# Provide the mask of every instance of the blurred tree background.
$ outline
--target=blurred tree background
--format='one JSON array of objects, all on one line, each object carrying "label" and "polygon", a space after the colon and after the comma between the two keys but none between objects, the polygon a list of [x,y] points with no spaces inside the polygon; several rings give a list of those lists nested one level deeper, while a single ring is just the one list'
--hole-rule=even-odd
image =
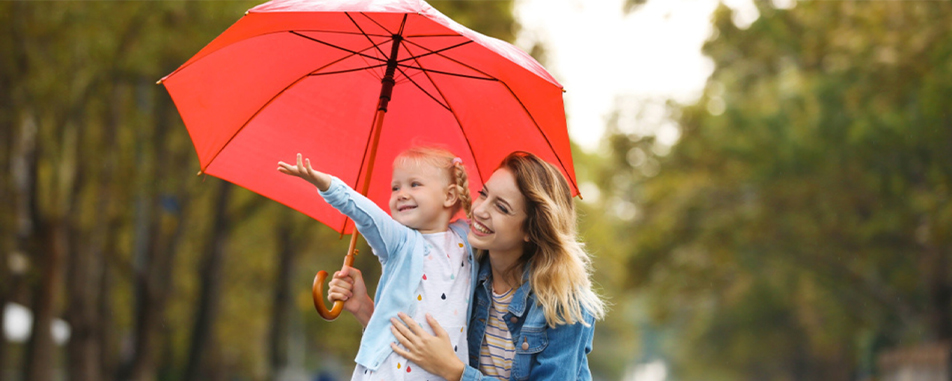
[{"label": "blurred tree background", "polygon": [[[608,253],[626,257],[627,288],[639,309],[630,316],[640,323],[639,357],[663,357],[670,365],[669,377],[676,379],[733,380],[859,380],[877,377],[876,358],[886,350],[930,343],[949,343],[952,331],[952,106],[952,2],[799,2],[791,9],[778,9],[769,1],[757,1],[760,18],[744,30],[734,25],[731,10],[723,5],[713,14],[713,32],[703,49],[715,66],[701,99],[691,106],[646,99],[620,99],[604,145],[609,153],[593,175],[602,193],[602,215],[614,216],[613,235],[592,235],[602,245],[617,245]],[[671,132],[681,136],[673,146],[664,144],[657,131]]]},{"label": "blurred tree background", "polygon": [[[655,99],[619,99],[600,153],[574,152],[585,201],[580,202],[580,228],[596,264],[595,280],[614,308],[598,327],[591,362],[596,379],[631,379],[633,365],[662,360],[671,379],[863,380],[877,377],[877,356],[890,349],[952,340],[952,57],[952,2],[803,2],[788,10],[757,0],[760,17],[746,29],[735,26],[730,9],[722,6],[712,16],[712,34],[704,49],[715,69],[698,103],[686,105]],[[214,178],[195,177],[198,165],[189,137],[168,95],[155,81],[176,68],[259,1],[83,2],[0,1],[0,196],[0,307],[12,302],[32,310],[33,327],[49,327],[56,318],[70,325],[69,341],[60,344],[50,330],[37,330],[25,341],[0,339],[0,380],[219,380],[314,379],[318,374],[349,376],[361,330],[348,316],[327,324],[312,309],[309,286],[316,270],[337,270],[347,245],[330,229],[281,205]],[[511,42],[517,33],[511,1],[435,0],[430,4],[473,29]],[[356,259],[372,288],[380,266],[366,254]],[[633,12],[650,0],[630,0],[626,9]]]},{"label": "blurred tree background", "polygon": [[[0,164],[0,307],[13,303],[31,310],[33,327],[49,327],[55,319],[64,319],[70,326],[69,341],[62,345],[49,329],[38,329],[24,340],[8,340],[0,334],[0,380],[218,380],[313,379],[318,375],[349,377],[362,329],[352,318],[327,324],[314,313],[309,290],[315,271],[339,269],[347,245],[337,233],[299,213],[218,179],[194,176],[199,167],[190,140],[166,91],[154,82],[175,69],[260,1],[86,2],[0,1]],[[512,14],[512,1],[436,0],[431,5],[483,33],[512,42],[518,29]],[[371,255],[358,257],[357,265],[374,284],[381,267]]]}]

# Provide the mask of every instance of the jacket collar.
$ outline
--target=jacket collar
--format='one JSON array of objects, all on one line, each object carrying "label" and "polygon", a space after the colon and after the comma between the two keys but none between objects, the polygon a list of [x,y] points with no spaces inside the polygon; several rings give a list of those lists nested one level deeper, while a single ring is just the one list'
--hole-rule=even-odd
[{"label": "jacket collar", "polygon": [[[520,317],[524,314],[528,304],[528,300],[532,292],[529,284],[530,264],[527,264],[524,269],[522,279],[522,285],[516,290],[508,307],[508,311],[514,315]],[[487,253],[483,259],[479,269],[478,280],[483,286],[488,293],[487,295],[492,295],[492,271]]]}]

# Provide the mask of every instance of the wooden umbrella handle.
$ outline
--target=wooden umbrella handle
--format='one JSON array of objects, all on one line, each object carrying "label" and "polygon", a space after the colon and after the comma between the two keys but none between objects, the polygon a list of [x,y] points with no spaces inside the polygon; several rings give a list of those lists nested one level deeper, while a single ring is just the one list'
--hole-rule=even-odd
[{"label": "wooden umbrella handle", "polygon": [[[329,311],[323,302],[323,285],[324,281],[328,275],[326,271],[320,270],[315,277],[312,286],[312,297],[315,308],[321,317],[327,321],[333,321],[339,316],[343,309],[344,302],[339,300],[334,302],[332,307]],[[354,258],[357,254],[356,243],[360,233],[355,230],[352,236],[347,255],[345,257],[343,266],[350,267],[353,265]]]}]

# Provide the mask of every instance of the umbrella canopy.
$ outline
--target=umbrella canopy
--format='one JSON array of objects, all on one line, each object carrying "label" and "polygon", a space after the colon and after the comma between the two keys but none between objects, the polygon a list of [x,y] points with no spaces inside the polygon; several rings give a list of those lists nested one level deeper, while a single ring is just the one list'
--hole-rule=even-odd
[{"label": "umbrella canopy", "polygon": [[[476,33],[447,18],[422,0],[274,0],[254,8],[175,71],[162,79],[181,115],[196,148],[203,172],[229,181],[294,208],[345,234],[353,230],[342,215],[321,200],[310,184],[274,171],[277,161],[293,162],[296,152],[310,158],[314,168],[335,175],[354,188],[362,190],[371,157],[375,162],[367,196],[387,211],[392,158],[412,145],[440,145],[459,155],[468,169],[473,190],[478,188],[508,153],[518,150],[529,151],[560,167],[577,194],[560,84],[532,58],[511,44]],[[383,77],[389,61],[394,68],[394,84],[374,157],[371,144]]]}]

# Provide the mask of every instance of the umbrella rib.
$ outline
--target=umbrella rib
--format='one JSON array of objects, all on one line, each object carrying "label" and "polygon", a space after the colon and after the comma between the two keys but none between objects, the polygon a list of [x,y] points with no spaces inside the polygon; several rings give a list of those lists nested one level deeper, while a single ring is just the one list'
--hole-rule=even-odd
[{"label": "umbrella rib", "polygon": [[319,76],[335,74],[339,74],[370,69],[382,67],[386,67],[386,64],[381,64],[377,65],[374,65],[366,67],[342,70],[337,71],[325,72],[317,72],[323,68],[319,69],[306,75],[309,76]]},{"label": "umbrella rib", "polygon": [[[551,151],[559,162],[559,164],[567,175],[569,173],[562,160],[553,146],[551,141],[525,105],[522,101],[508,85],[503,81],[497,81],[501,84],[509,91],[512,96],[519,104],[535,126],[540,134],[544,139]],[[575,189],[578,190],[578,186],[575,180],[570,177],[572,176],[565,176],[572,184]]]},{"label": "umbrella rib", "polygon": [[[356,22],[351,16],[349,12],[345,12],[345,14],[348,18],[360,32],[374,47],[384,58],[388,55],[382,51],[379,47],[361,27]],[[376,23],[373,19],[361,12],[361,14],[368,18]],[[377,24],[377,25],[386,30],[386,28]]]},{"label": "umbrella rib", "polygon": [[[464,63],[450,57],[446,56],[442,54],[438,51],[433,51],[430,49],[420,45],[408,40],[404,40],[404,41],[422,49],[429,51],[433,54],[435,54],[459,65],[479,73],[489,78],[499,81],[499,80],[491,75]],[[421,55],[416,57],[422,57]]]},{"label": "umbrella rib", "polygon": [[397,70],[399,70],[404,76],[406,78],[421,91],[432,99],[448,111],[452,111],[448,106],[441,102],[435,97],[426,90],[424,89],[418,84],[409,76],[401,69],[398,66]]},{"label": "umbrella rib", "polygon": [[445,51],[469,44],[473,42],[474,41],[470,40],[451,46],[447,47],[434,51],[411,42],[414,45],[428,51],[429,52],[418,56],[411,56],[410,58],[406,58],[398,61],[398,62],[404,62],[413,59],[424,57],[430,55],[436,54],[442,56],[440,53]]},{"label": "umbrella rib", "polygon": [[[243,124],[215,154],[208,163],[201,171],[205,171],[231,141],[261,112],[271,103],[290,88],[292,87],[304,79],[312,75],[316,72],[328,67],[336,63],[355,55],[364,56],[378,60],[381,60],[375,57],[371,57],[359,52],[356,52],[340,48],[343,50],[350,52],[351,55],[340,58],[302,76],[277,93],[260,107]],[[311,38],[292,31],[288,31],[291,33],[322,44],[331,45],[322,41]],[[346,226],[346,219],[345,221],[345,228]],[[363,50],[369,49],[368,47]]]},{"label": "umbrella rib", "polygon": [[348,31],[335,31],[331,30],[309,29],[296,29],[302,31],[314,32],[323,33],[344,34],[355,35],[366,35],[375,37],[379,37],[390,38],[392,35],[373,34],[369,33],[363,33]]},{"label": "umbrella rib", "polygon": [[[414,43],[405,39],[404,41],[420,48],[431,52],[449,60],[493,79],[504,86],[507,90],[520,105],[542,136],[553,153],[556,152],[551,142],[528,109],[522,101],[505,82],[498,79],[484,72],[473,67],[439,53],[445,49],[434,51]],[[559,164],[566,173],[568,173],[564,163],[559,155],[554,155],[558,159]],[[566,176],[575,188],[577,191],[578,187],[574,179],[569,176]],[[431,82],[444,99],[446,99],[434,81],[430,78]],[[423,55],[419,56],[411,57],[415,60]],[[462,129],[462,125],[457,119],[458,124]],[[424,72],[427,76],[429,79],[429,74]],[[468,138],[466,138],[467,144],[469,144]],[[418,60],[417,64],[422,67]],[[456,117],[455,111],[453,114]],[[477,171],[479,170],[477,165]],[[470,147],[471,153],[472,148]]]},{"label": "umbrella rib", "polygon": [[[355,54],[350,54],[333,61],[321,67],[310,72],[309,75],[313,75],[330,66],[347,59],[351,57],[355,56]],[[369,66],[361,70],[374,68],[386,65],[385,64],[377,65],[371,65],[364,60],[364,62]],[[362,50],[363,51],[370,49],[369,47]]]},{"label": "umbrella rib", "polygon": [[[314,40],[314,39],[302,35],[291,30],[278,30],[254,36],[251,38],[254,38],[272,34],[284,33],[285,32],[290,32],[303,37]],[[325,33],[348,34],[359,34],[355,32],[334,31],[326,30],[322,30],[300,29],[303,31]],[[163,81],[169,78],[173,75],[183,70],[194,62],[186,62],[186,64],[176,69],[161,79]],[[208,52],[205,56],[210,55],[226,47],[228,47],[224,46],[214,51]],[[371,36],[378,37],[391,37],[389,36],[371,34]]]},{"label": "umbrella rib", "polygon": [[270,104],[276,99],[290,88],[310,75],[305,74],[278,92],[260,107],[241,125],[229,139],[226,143],[221,146],[221,147],[209,161],[205,167],[201,168],[204,173],[207,169],[231,142],[248,124]]},{"label": "umbrella rib", "polygon": [[[456,121],[470,154],[473,156],[473,162],[476,167],[476,173],[478,174],[480,182],[484,182],[485,177],[484,177],[478,162],[475,159],[475,152],[470,141],[463,128],[463,126],[456,112],[451,106],[449,101],[440,89],[439,87],[427,71],[423,71],[423,73],[446,103],[447,108],[450,112],[450,113]],[[417,60],[417,56],[410,57],[419,65],[422,67],[421,63]],[[404,46],[405,49],[409,52],[408,47]],[[407,40],[405,39],[400,42],[407,42]]]},{"label": "umbrella rib", "polygon": [[462,74],[443,71],[438,70],[430,69],[408,65],[397,65],[399,66],[407,68],[419,70],[425,72],[430,72],[434,73],[465,78],[481,80],[494,81],[499,81],[498,79],[489,77],[489,78],[482,77]]},{"label": "umbrella rib", "polygon": [[407,35],[406,38],[413,38],[434,37],[455,37],[466,38],[466,37],[459,34],[433,34],[425,35],[427,34],[423,34],[419,35]]},{"label": "umbrella rib", "polygon": [[348,49],[313,38],[296,32],[292,30],[290,33],[309,40],[319,43],[341,50],[346,51],[354,55],[357,55],[379,61],[383,62],[387,61],[377,57],[371,56],[358,52]]},{"label": "umbrella rib", "polygon": [[359,13],[372,22],[388,33],[391,37],[394,33],[385,27],[369,16],[364,12],[359,12]]},{"label": "umbrella rib", "polygon": [[[423,71],[419,71],[412,74],[409,74],[405,71],[399,70],[399,67],[395,67],[395,69],[400,71],[400,73],[404,75],[399,79],[395,79],[395,85],[400,84],[406,83],[410,78],[411,77],[419,76],[422,72]],[[395,78],[396,76],[396,71],[395,73]]]}]

